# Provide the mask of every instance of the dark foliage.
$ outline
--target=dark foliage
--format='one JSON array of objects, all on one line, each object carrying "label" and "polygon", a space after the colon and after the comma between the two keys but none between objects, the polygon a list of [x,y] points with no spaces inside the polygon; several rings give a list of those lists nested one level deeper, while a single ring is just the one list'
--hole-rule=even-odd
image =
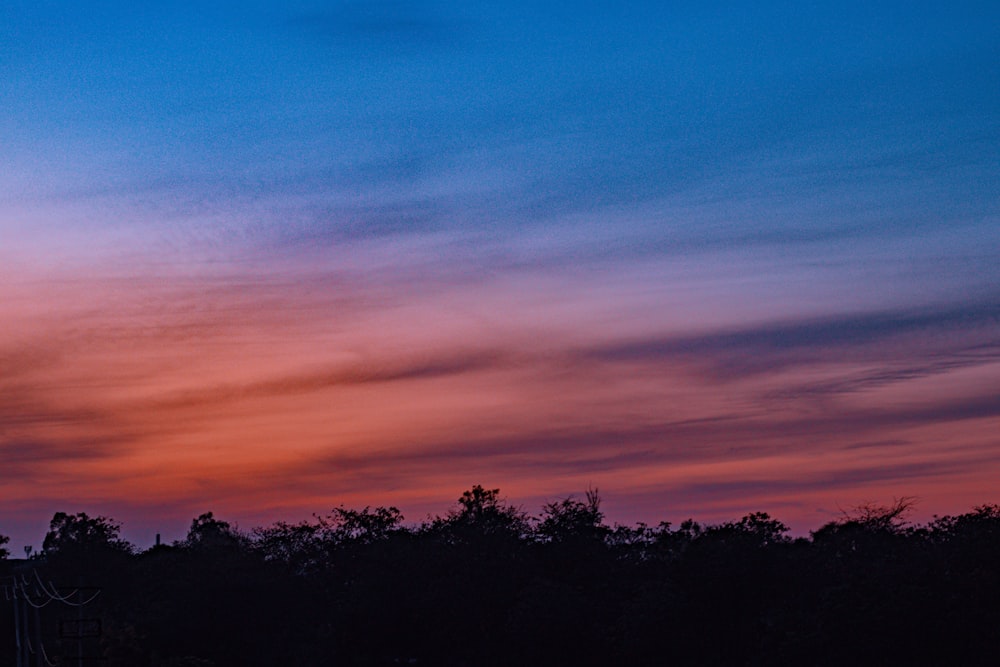
[{"label": "dark foliage", "polygon": [[[546,504],[537,518],[506,502],[496,490],[476,486],[462,494],[452,512],[407,528],[397,508],[336,509],[301,524],[282,523],[244,533],[206,512],[194,520],[185,540],[139,552],[119,537],[119,525],[108,518],[56,513],[41,554],[28,561],[0,561],[8,580],[35,576],[62,591],[79,582],[104,588],[86,612],[102,619],[101,650],[109,667],[200,667],[314,665],[678,665],[994,665],[1000,654],[1000,506],[988,505],[918,527],[905,522],[912,502],[905,498],[888,507],[862,506],[803,538],[791,539],[785,525],[762,512],[717,525],[607,526],[596,490]],[[40,616],[51,634],[59,613],[55,603]],[[13,649],[3,645],[0,664],[13,664]],[[14,627],[9,604],[0,621]]]}]

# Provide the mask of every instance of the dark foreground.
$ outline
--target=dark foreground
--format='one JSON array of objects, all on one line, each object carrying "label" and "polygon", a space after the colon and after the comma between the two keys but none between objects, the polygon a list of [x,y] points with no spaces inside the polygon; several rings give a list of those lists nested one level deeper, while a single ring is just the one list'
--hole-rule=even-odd
[{"label": "dark foreground", "polygon": [[762,513],[720,525],[609,527],[603,523],[596,493],[551,504],[534,518],[505,503],[495,491],[476,487],[465,493],[454,511],[415,527],[406,527],[394,508],[339,509],[310,523],[277,525],[242,534],[208,513],[195,520],[185,541],[140,552],[118,538],[118,525],[108,519],[57,513],[41,554],[27,561],[0,561],[6,595],[0,609],[0,666],[25,667],[47,664],[76,665],[82,652],[86,664],[113,667],[215,667],[355,665],[569,665],[1000,665],[1000,506],[986,506],[916,527],[905,523],[906,501],[885,508],[863,507],[801,539],[789,539],[785,526]]}]

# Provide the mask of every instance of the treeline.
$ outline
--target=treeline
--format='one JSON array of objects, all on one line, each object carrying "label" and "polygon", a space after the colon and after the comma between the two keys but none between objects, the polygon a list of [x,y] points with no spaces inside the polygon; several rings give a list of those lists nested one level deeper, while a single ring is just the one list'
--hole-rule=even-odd
[{"label": "treeline", "polygon": [[[120,538],[120,525],[108,518],[57,512],[39,554],[28,560],[2,562],[7,600],[2,613],[11,641],[1,643],[0,664],[16,665],[14,595],[34,604],[36,645],[52,663],[83,645],[65,637],[66,619],[98,618],[101,635],[91,642],[109,667],[182,667],[376,665],[508,666],[655,665],[1000,665],[1000,506],[988,505],[919,526],[906,523],[907,500],[885,507],[864,506],[800,539],[791,538],[785,525],[761,512],[722,524],[607,526],[596,492],[547,504],[538,516],[530,516],[492,490],[477,486],[465,492],[448,514],[408,527],[397,508],[338,509],[307,522],[241,531],[207,513],[194,520],[185,540],[140,551]],[[84,599],[79,587],[101,593],[82,608],[59,603]]]}]

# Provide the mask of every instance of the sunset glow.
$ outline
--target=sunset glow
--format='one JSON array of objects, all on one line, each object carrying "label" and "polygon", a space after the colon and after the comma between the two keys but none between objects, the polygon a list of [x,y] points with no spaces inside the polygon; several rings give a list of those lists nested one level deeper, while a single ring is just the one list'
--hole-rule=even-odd
[{"label": "sunset glow", "polygon": [[136,543],[181,537],[191,518],[208,509],[244,527],[304,518],[338,505],[395,504],[413,521],[444,511],[473,483],[496,488],[529,511],[554,498],[599,486],[611,521],[716,520],[766,510],[803,532],[855,504],[916,495],[918,516],[959,512],[1000,497],[1000,15],[996,3],[831,5],[827,11],[778,2],[749,6],[587,3],[304,2],[218,3],[180,9],[172,5],[21,3],[4,18],[0,81],[0,478],[0,532],[37,545],[54,510],[113,515]]}]

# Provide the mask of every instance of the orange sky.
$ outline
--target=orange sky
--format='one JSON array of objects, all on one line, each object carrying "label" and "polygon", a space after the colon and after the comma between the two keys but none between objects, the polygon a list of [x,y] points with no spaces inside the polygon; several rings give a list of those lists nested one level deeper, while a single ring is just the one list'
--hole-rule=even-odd
[{"label": "orange sky", "polygon": [[462,490],[476,483],[495,486],[532,512],[544,501],[597,486],[606,494],[609,517],[621,522],[734,518],[746,511],[767,510],[801,529],[815,527],[854,504],[916,494],[927,512],[954,512],[991,499],[1000,459],[996,446],[1000,381],[991,304],[938,309],[863,310],[841,315],[780,314],[759,306],[760,322],[750,322],[738,303],[690,303],[683,292],[649,287],[655,264],[617,273],[611,286],[597,276],[570,286],[563,276],[529,272],[490,280],[421,282],[365,271],[329,275],[301,263],[298,268],[196,276],[62,275],[54,270],[3,282],[0,351],[6,521],[43,531],[46,519],[56,510],[102,512],[127,521],[127,532],[141,542],[158,530],[177,538],[190,518],[208,509],[248,526],[321,513],[336,505],[397,504],[412,521],[446,510]]}]

